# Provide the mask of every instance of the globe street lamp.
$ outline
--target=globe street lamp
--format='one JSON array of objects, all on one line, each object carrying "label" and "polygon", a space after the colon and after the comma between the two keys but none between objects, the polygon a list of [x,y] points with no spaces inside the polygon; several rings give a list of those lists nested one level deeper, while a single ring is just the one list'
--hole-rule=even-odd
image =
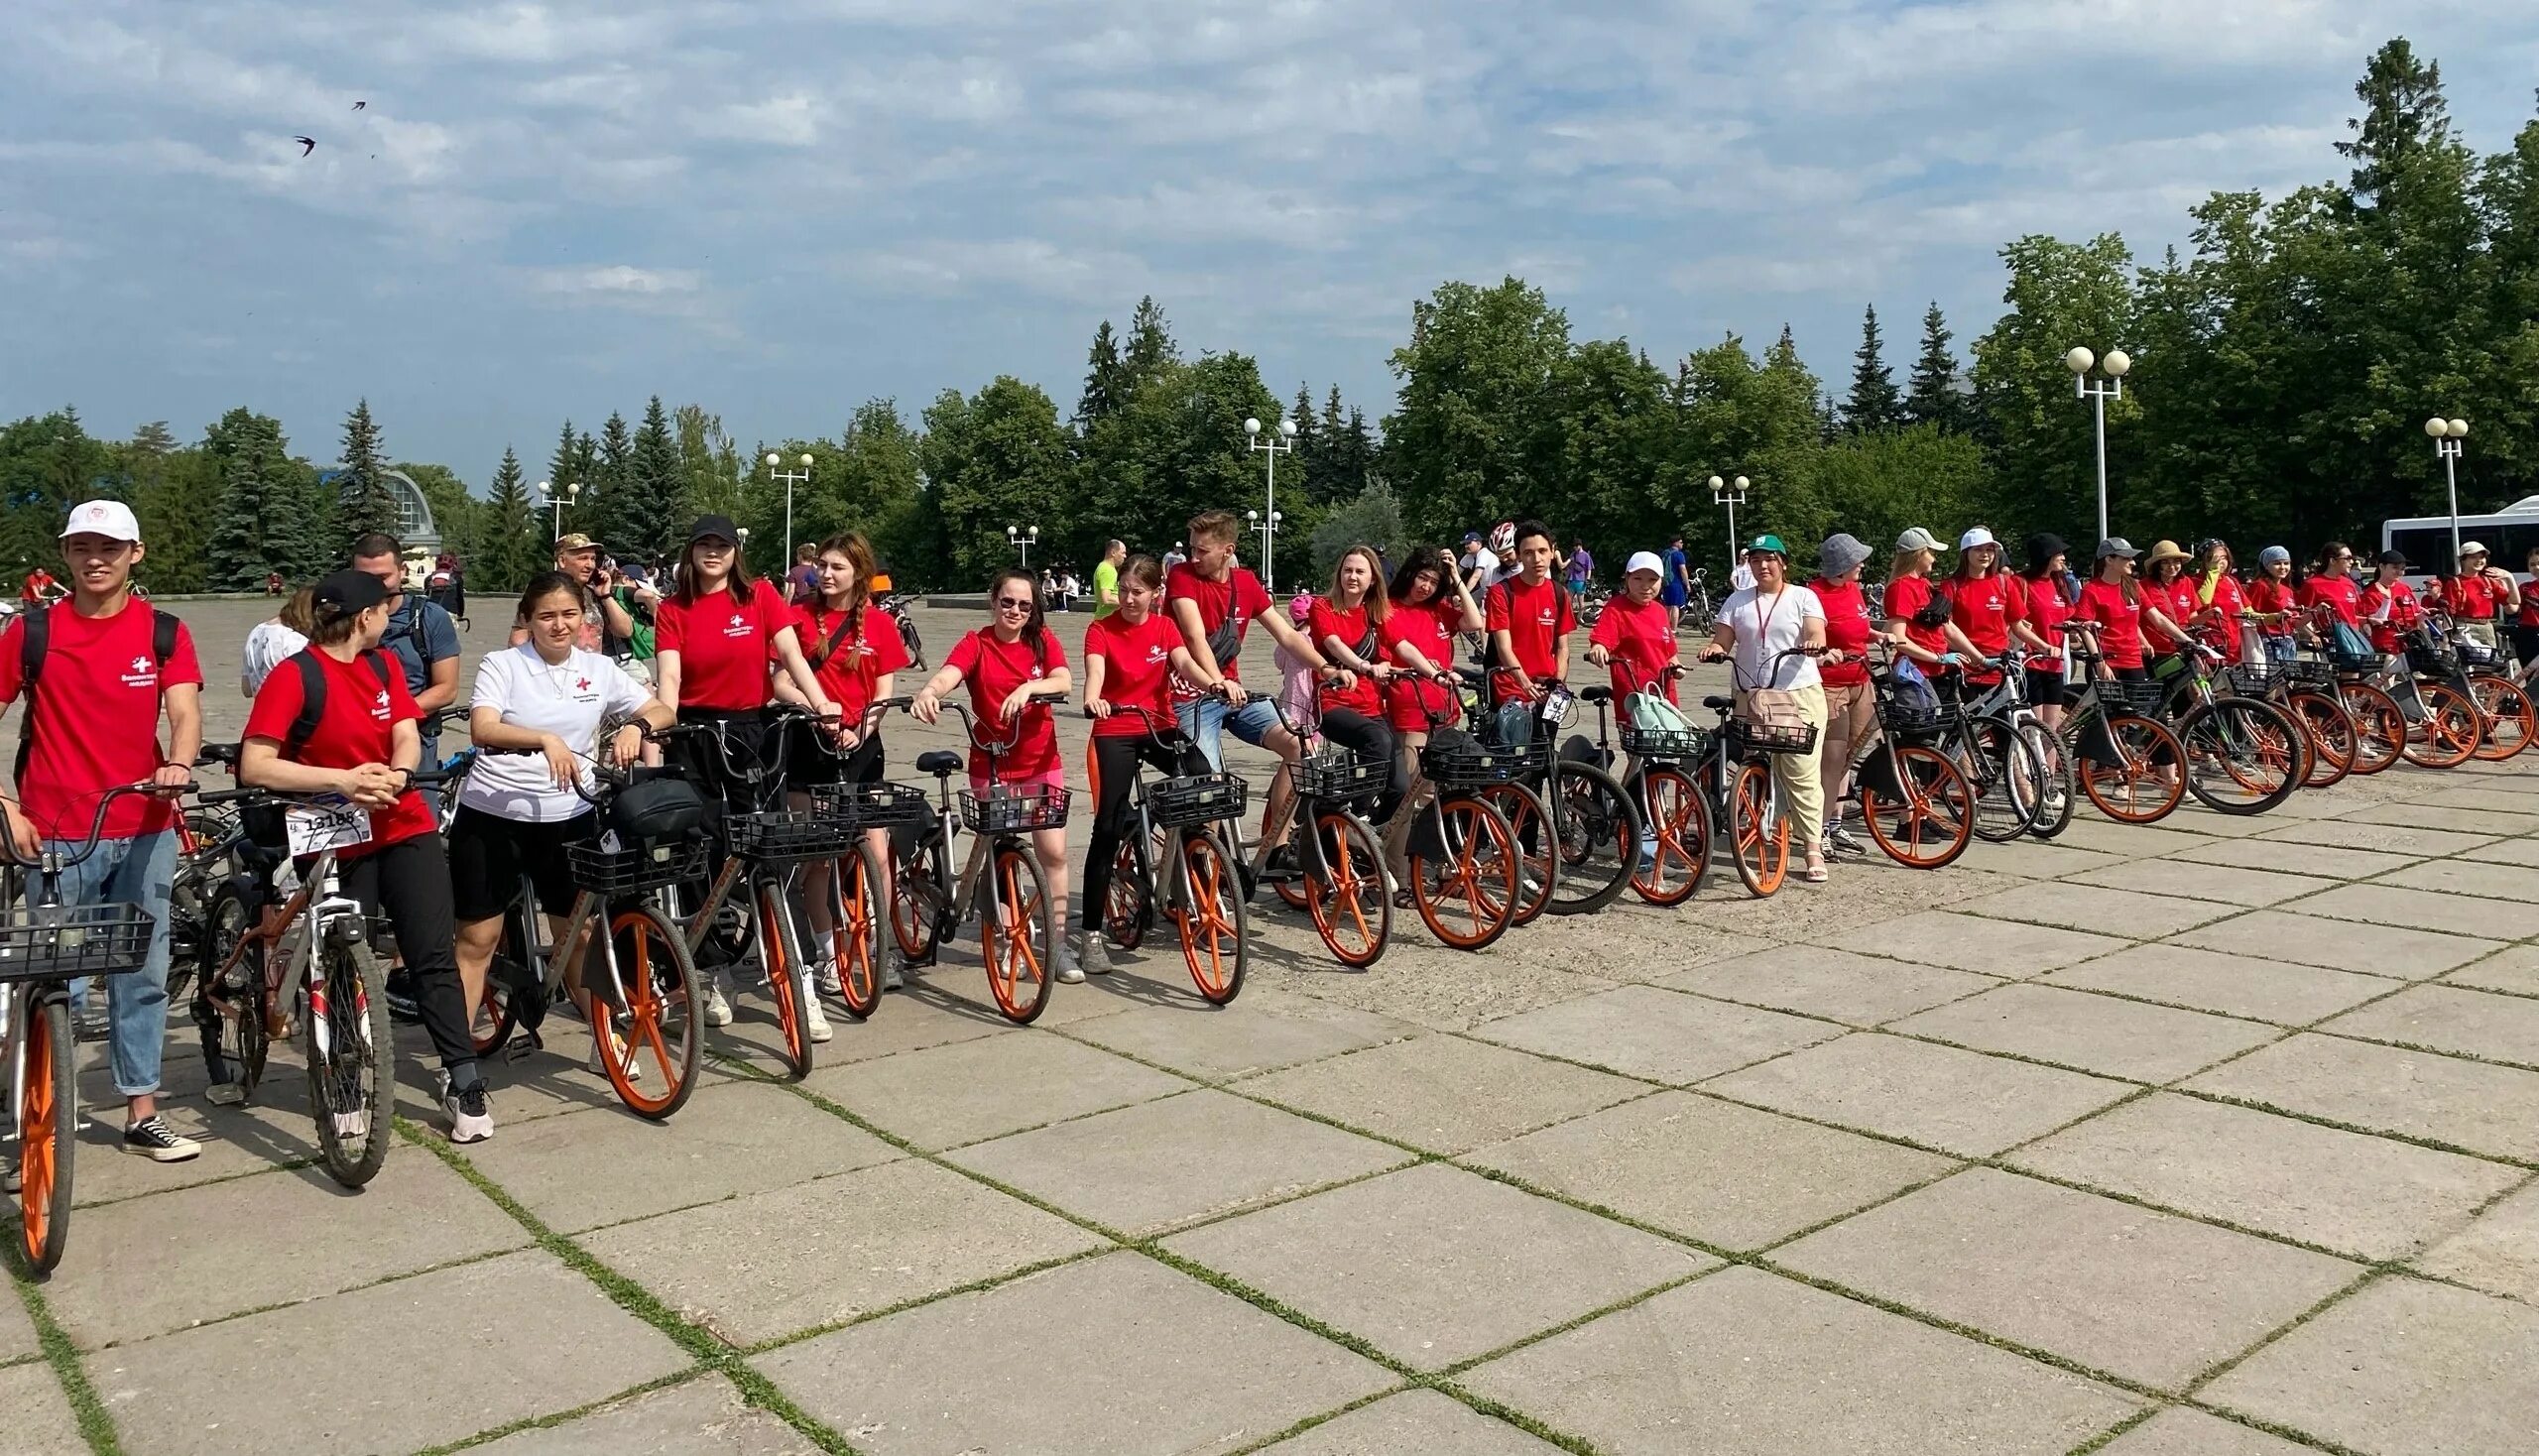
[{"label": "globe street lamp", "polygon": [[1019,528],[1010,524],[1005,533],[1010,545],[1020,551],[1022,568],[1028,570],[1029,547],[1037,543],[1038,533],[1036,525]]},{"label": "globe street lamp", "polygon": [[793,488],[796,483],[808,482],[814,457],[806,451],[798,456],[799,471],[781,469],[782,456],[773,450],[765,456],[765,463],[775,479],[785,482],[786,488],[785,538],[786,553],[792,549],[793,526]]},{"label": "globe street lamp", "polygon": [[551,540],[560,540],[560,514],[566,503],[578,497],[582,487],[581,482],[568,482],[559,488],[549,481],[541,479],[537,486],[542,498],[542,504],[553,507]]},{"label": "globe street lamp", "polygon": [[1719,475],[1712,475],[1707,481],[1713,493],[1715,505],[1725,505],[1728,515],[1728,532],[1730,546],[1730,569],[1733,573],[1740,560],[1740,548],[1736,525],[1736,509],[1747,502],[1751,484],[1750,479],[1743,475],[1736,476],[1732,482],[1726,481]]},{"label": "globe street lamp", "polygon": [[1246,517],[1249,528],[1261,536],[1263,559],[1266,567],[1274,554],[1274,538],[1283,520],[1283,514],[1272,509],[1265,521],[1260,512],[1247,510]]},{"label": "globe street lamp", "polygon": [[[1293,452],[1296,426],[1292,420],[1283,419],[1278,422],[1275,436],[1266,441],[1262,438],[1262,422],[1256,418],[1248,418],[1243,422],[1251,450],[1268,452],[1268,493],[1265,505],[1273,528],[1280,515],[1275,508],[1275,467],[1278,455]],[[1263,577],[1266,589],[1274,593],[1274,561],[1270,534],[1265,533],[1264,544]],[[1246,513],[1251,520],[1259,521],[1259,513]]]},{"label": "globe street lamp", "polygon": [[[2098,534],[2102,541],[2109,539],[2109,498],[2106,441],[2106,410],[2108,401],[2122,399],[2122,378],[2130,370],[2130,357],[2120,349],[2109,350],[2102,361],[2087,347],[2075,347],[2066,354],[2063,362],[2075,374],[2076,397],[2092,399],[2094,405],[2098,486]],[[2096,382],[2089,378],[2094,364],[2104,376]]]},{"label": "globe street lamp", "polygon": [[2469,426],[2465,419],[2427,419],[2424,427],[2426,434],[2433,438],[2438,456],[2444,461],[2449,490],[2452,561],[2456,568],[2461,545],[2458,505],[2456,467]]}]

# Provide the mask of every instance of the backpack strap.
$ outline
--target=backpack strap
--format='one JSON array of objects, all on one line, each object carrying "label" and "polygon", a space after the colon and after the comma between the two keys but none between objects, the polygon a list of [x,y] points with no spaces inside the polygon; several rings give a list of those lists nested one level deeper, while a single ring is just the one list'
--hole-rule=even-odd
[{"label": "backpack strap", "polygon": [[280,755],[288,762],[298,762],[322,721],[327,694],[326,676],[311,648],[304,648],[289,661],[299,673],[303,701],[289,728]]},{"label": "backpack strap", "polygon": [[[49,654],[50,626],[54,609],[50,605],[22,615],[21,660],[21,696],[27,705],[21,719],[20,739],[14,773],[22,784],[32,748],[34,705],[44,663]],[[157,666],[163,669],[177,650],[181,621],[175,615],[153,607],[152,655]]]}]

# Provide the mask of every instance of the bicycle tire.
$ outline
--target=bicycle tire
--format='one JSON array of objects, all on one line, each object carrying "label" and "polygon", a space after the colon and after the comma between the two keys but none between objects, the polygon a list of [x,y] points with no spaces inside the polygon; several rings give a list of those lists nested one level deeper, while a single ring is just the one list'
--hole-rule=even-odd
[{"label": "bicycle tire", "polygon": [[1575,759],[1554,759],[1551,770],[1549,800],[1563,868],[1549,898],[1552,912],[1565,915],[1597,911],[1609,906],[1626,891],[1637,867],[1640,830],[1637,811],[1630,797],[1608,772]]},{"label": "bicycle tire", "polygon": [[[2185,785],[2201,804],[2221,814],[2242,816],[2265,812],[2279,805],[2303,784],[2307,771],[2305,733],[2289,713],[2274,704],[2255,698],[2224,697],[2196,705],[2181,718],[2175,732],[2185,756]],[[2215,769],[2227,785],[2215,783]]]},{"label": "bicycle tire", "polygon": [[[1420,811],[1437,815],[1438,838],[1444,848],[1434,860],[1415,852],[1408,858],[1413,906],[1433,936],[1451,948],[1475,952],[1497,941],[1512,921],[1518,888],[1517,855],[1511,826],[1496,809],[1474,797],[1456,796],[1434,802]],[[1458,902],[1464,909],[1450,919],[1448,910]]]},{"label": "bicycle tire", "polygon": [[1017,1025],[1028,1025],[1043,1012],[1050,996],[1054,977],[1054,951],[1060,931],[1035,858],[1027,847],[1013,841],[996,844],[989,862],[990,890],[981,926],[982,951],[991,994],[1003,1016]]},{"label": "bicycle tire", "polygon": [[2038,720],[2021,724],[2020,736],[2028,742],[2042,770],[2039,797],[2026,832],[2039,840],[2051,840],[2068,828],[2077,805],[2079,793],[2073,762],[2058,734]]},{"label": "bicycle tire", "polygon": [[[1512,925],[1520,926],[1536,920],[1553,902],[1560,866],[1556,837],[1552,831],[1549,806],[1540,793],[1528,786],[1510,783],[1490,786],[1476,791],[1476,795],[1496,809],[1508,822],[1518,861],[1518,891]],[[1525,842],[1530,831],[1536,848],[1528,851]]]},{"label": "bicycle tire", "polygon": [[2367,777],[2382,772],[2401,760],[2408,735],[2405,716],[2388,692],[2367,683],[2353,681],[2339,683],[2338,699],[2355,724],[2356,752],[2349,771],[2355,777]]},{"label": "bicycle tire", "polygon": [[525,968],[532,963],[522,942],[522,920],[517,904],[504,914],[504,930],[485,979],[482,1000],[470,1017],[469,1033],[479,1058],[489,1058],[502,1049],[515,1031],[519,1018],[508,978],[502,973],[505,964]]},{"label": "bicycle tire", "polygon": [[811,1071],[815,1053],[807,1026],[807,1002],[811,992],[788,935],[787,908],[775,880],[760,878],[753,884],[753,920],[780,1036],[779,1052],[786,1081],[799,1082]]},{"label": "bicycle tire", "polygon": [[883,879],[879,857],[869,843],[858,843],[853,851],[832,861],[828,877],[829,954],[840,988],[840,1000],[849,1015],[859,1021],[869,1019],[881,1006],[881,933]]},{"label": "bicycle tire", "polygon": [[2471,697],[2446,683],[2424,682],[2417,685],[2426,709],[2421,738],[2411,729],[2402,756],[2413,766],[2430,769],[2449,769],[2468,762],[2484,736],[2484,717]]},{"label": "bicycle tire", "polygon": [[[266,985],[266,958],[269,947],[257,941],[246,945],[241,956],[242,983],[233,1009],[237,1047],[235,1078],[243,1099],[252,1096],[268,1064],[270,1038]],[[229,953],[247,934],[254,914],[247,891],[235,880],[215,891],[205,915],[201,964],[197,974],[197,987],[205,993],[213,986]]]},{"label": "bicycle tire", "polygon": [[1336,960],[1355,969],[1366,969],[1381,957],[1389,942],[1392,910],[1381,848],[1372,831],[1352,813],[1334,807],[1320,811],[1314,823],[1323,869],[1306,877],[1307,910],[1318,933]]},{"label": "bicycle tire", "polygon": [[[697,971],[683,936],[660,910],[646,904],[618,909],[610,915],[609,934],[625,1005],[622,1013],[612,1011],[605,996],[594,990],[590,997],[602,1070],[623,1105],[646,1120],[665,1121],[680,1109],[693,1091],[703,1038]],[[622,1031],[604,1037],[597,1023],[606,1019],[614,1031],[618,1016],[625,1018]],[[589,985],[587,950],[585,984]]]},{"label": "bicycle tire", "polygon": [[[2129,712],[2107,713],[2101,722],[2122,761],[2116,765],[2104,765],[2081,753],[2068,738],[2065,752],[2073,756],[2083,792],[2103,815],[2116,822],[2144,826],[2159,821],[2175,810],[2185,797],[2182,751],[2173,732],[2158,721]],[[2147,800],[2140,791],[2146,786],[2159,791]]]},{"label": "bicycle tire", "polygon": [[1181,880],[1173,909],[1185,965],[1199,994],[1212,1005],[1229,1005],[1241,992],[1250,952],[1247,906],[1240,875],[1217,833],[1208,829],[1181,830],[1179,867]]},{"label": "bicycle tire", "polygon": [[2353,717],[2341,702],[2327,692],[2305,691],[2289,692],[2283,705],[2300,724],[2309,741],[2312,756],[2311,771],[2303,783],[2309,788],[2329,788],[2341,782],[2352,772],[2356,753],[2356,727]]},{"label": "bicycle tire", "polygon": [[2029,833],[2042,795],[2043,766],[2037,761],[2034,748],[1997,719],[1977,720],[1959,741],[1967,757],[1959,764],[1978,795],[1978,812],[1974,834],[1989,843],[2008,843]]},{"label": "bicycle tire", "polygon": [[29,998],[16,1098],[21,1135],[20,1155],[21,1253],[34,1274],[47,1274],[59,1265],[66,1245],[72,1207],[74,1147],[77,1110],[75,1059],[66,996],[40,994],[41,988],[32,985],[19,987],[18,996]]},{"label": "bicycle tire", "polygon": [[[1741,764],[1732,785],[1730,812],[1733,853],[1741,880],[1752,897],[1767,898],[1775,894],[1785,880],[1788,866],[1790,832],[1787,818],[1773,811],[1769,765],[1761,763]],[[1763,821],[1767,813],[1773,822],[1767,827]]]},{"label": "bicycle tire", "polygon": [[1641,798],[1648,808],[1641,832],[1644,842],[1633,857],[1630,889],[1646,904],[1669,908],[1690,899],[1698,890],[1709,865],[1712,831],[1707,797],[1683,771],[1666,765],[1649,768],[1640,775]]},{"label": "bicycle tire", "polygon": [[2483,762],[2507,762],[2528,747],[2534,733],[2539,731],[2539,710],[2535,710],[2527,691],[2511,679],[2496,675],[2480,675],[2471,678],[2472,697],[2486,720],[2475,757]]},{"label": "bicycle tire", "polygon": [[356,921],[334,925],[317,958],[316,974],[309,983],[302,1029],[311,1109],[320,1160],[329,1176],[346,1187],[362,1187],[377,1174],[388,1153],[392,1130],[391,1077],[394,1043],[381,968]]},{"label": "bicycle tire", "polygon": [[1864,826],[1881,851],[1899,865],[1920,870],[1942,869],[1959,858],[1973,840],[1973,826],[1977,809],[1973,789],[1951,757],[1924,744],[1889,746],[1897,793],[1885,794],[1865,780],[1859,785]]},{"label": "bicycle tire", "polygon": [[894,838],[890,919],[895,939],[907,962],[918,965],[933,963],[947,919],[949,893],[941,839],[929,835],[922,842],[904,847]]},{"label": "bicycle tire", "polygon": [[1123,835],[1115,856],[1110,884],[1105,896],[1104,928],[1110,939],[1122,949],[1132,951],[1139,949],[1152,923],[1149,872],[1144,833],[1134,832]]}]

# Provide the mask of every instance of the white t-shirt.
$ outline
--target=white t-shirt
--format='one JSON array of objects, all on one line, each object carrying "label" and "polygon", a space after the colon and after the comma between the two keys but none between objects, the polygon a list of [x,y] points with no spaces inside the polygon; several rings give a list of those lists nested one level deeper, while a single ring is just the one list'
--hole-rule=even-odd
[{"label": "white t-shirt", "polygon": [[1807,587],[1786,584],[1777,595],[1761,594],[1752,588],[1733,593],[1718,612],[1718,624],[1735,629],[1734,657],[1740,688],[1770,687],[1793,689],[1820,684],[1821,674],[1813,658],[1794,657],[1779,661],[1776,676],[1772,676],[1774,656],[1799,646],[1803,624],[1809,617],[1823,621],[1825,613],[1820,599]]},{"label": "white t-shirt", "polygon": [[267,620],[252,628],[245,641],[242,653],[241,685],[246,695],[251,698],[260,690],[265,680],[280,665],[305,648],[308,639],[277,620]]},{"label": "white t-shirt", "polygon": [[1476,570],[1481,573],[1481,583],[1474,588],[1476,597],[1482,594],[1490,584],[1494,584],[1500,563],[1499,557],[1485,546],[1475,546],[1461,554],[1459,565],[1461,572],[1469,579]]},{"label": "white t-shirt", "polygon": [[[604,715],[628,716],[647,703],[651,694],[606,656],[577,648],[562,665],[547,665],[532,643],[491,653],[479,664],[470,700],[470,708],[494,708],[506,724],[537,732],[554,734],[579,755],[595,753],[599,725]],[[480,755],[462,787],[460,803],[507,819],[537,822],[561,822],[587,812],[591,805],[571,790],[555,789],[542,755]],[[591,788],[585,768],[583,789]]]}]

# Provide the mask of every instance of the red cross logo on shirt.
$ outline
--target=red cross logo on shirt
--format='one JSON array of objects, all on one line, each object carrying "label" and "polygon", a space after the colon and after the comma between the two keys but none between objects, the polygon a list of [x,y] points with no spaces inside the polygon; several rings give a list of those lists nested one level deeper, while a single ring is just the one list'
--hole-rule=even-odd
[{"label": "red cross logo on shirt", "polygon": [[590,679],[586,676],[577,678],[575,685],[577,691],[587,690],[591,686]]}]

